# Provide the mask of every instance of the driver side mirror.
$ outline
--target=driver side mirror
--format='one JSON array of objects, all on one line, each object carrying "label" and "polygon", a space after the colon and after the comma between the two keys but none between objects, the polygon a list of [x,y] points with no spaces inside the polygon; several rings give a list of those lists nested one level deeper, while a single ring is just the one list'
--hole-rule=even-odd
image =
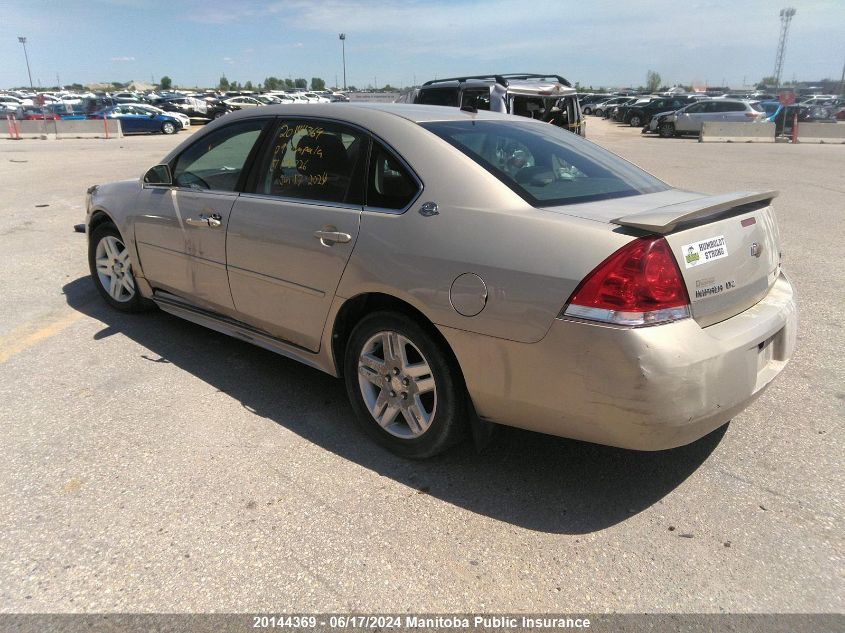
[{"label": "driver side mirror", "polygon": [[171,171],[167,164],[161,164],[153,167],[147,171],[143,178],[143,182],[146,184],[155,185],[166,185],[168,186],[173,184]]}]

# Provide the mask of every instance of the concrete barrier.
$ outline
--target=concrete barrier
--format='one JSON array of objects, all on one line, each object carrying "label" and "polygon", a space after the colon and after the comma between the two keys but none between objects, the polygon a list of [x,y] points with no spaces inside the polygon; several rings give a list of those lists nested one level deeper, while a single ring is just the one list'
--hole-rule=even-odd
[{"label": "concrete barrier", "polygon": [[845,144],[845,123],[840,123],[828,122],[824,123],[804,122],[799,122],[797,134],[797,142],[802,143]]},{"label": "concrete barrier", "polygon": [[772,122],[730,122],[704,121],[702,127],[699,138],[699,142],[763,142],[774,143],[776,125]]},{"label": "concrete barrier", "polygon": [[[106,119],[105,124],[102,119],[90,120],[19,120],[14,123],[21,138],[42,138],[51,139],[74,138],[118,138],[122,136],[121,122],[116,119]],[[108,135],[106,131],[106,124],[108,128]]]}]

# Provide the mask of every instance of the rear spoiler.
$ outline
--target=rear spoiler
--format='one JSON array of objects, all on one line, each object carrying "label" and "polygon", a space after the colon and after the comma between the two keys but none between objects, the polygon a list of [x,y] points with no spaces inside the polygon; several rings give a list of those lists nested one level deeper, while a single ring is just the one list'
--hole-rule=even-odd
[{"label": "rear spoiler", "polygon": [[669,234],[681,223],[704,219],[719,215],[734,208],[771,200],[777,196],[779,192],[775,191],[766,192],[741,192],[703,197],[689,201],[678,203],[624,216],[611,220],[613,224],[640,229],[659,234]]}]

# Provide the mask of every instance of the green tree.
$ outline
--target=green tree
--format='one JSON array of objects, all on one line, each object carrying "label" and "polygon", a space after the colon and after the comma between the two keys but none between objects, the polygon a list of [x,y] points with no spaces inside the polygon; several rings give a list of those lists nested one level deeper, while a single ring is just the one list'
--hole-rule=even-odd
[{"label": "green tree", "polygon": [[241,85],[236,81],[231,81],[229,84],[229,89],[232,91],[238,91],[242,89]]},{"label": "green tree", "polygon": [[246,81],[243,87],[243,89],[249,91],[253,91],[254,89],[252,82],[248,80],[249,81]]},{"label": "green tree", "polygon": [[272,76],[268,77],[264,80],[264,88],[267,90],[280,90],[282,83],[278,78]]},{"label": "green tree", "polygon": [[311,82],[311,90],[325,90],[325,82],[322,78],[316,77],[312,77]]},{"label": "green tree", "polygon": [[160,80],[159,87],[163,90],[170,90],[172,87],[172,79],[168,76],[163,76]]},{"label": "green tree", "polygon": [[661,83],[661,78],[660,74],[652,70],[648,70],[646,78],[646,90],[649,92],[655,92],[659,87]]},{"label": "green tree", "polygon": [[303,89],[307,88],[308,84],[306,79],[302,78],[298,78],[294,80],[294,84],[296,88],[303,88]]},{"label": "green tree", "polygon": [[218,88],[223,91],[229,90],[230,88],[230,84],[228,80],[225,76],[225,75],[220,78],[218,85]]},{"label": "green tree", "polygon": [[283,81],[283,85],[284,89],[289,90],[293,89],[295,86],[294,87],[294,82],[289,78],[285,78]]}]

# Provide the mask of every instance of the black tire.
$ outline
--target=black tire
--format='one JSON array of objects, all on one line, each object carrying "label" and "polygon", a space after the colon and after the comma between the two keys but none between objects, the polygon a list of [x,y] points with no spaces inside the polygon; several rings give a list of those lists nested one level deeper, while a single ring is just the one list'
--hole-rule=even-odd
[{"label": "black tire", "polygon": [[[348,396],[358,424],[365,433],[381,446],[402,457],[418,459],[430,457],[445,451],[461,439],[467,427],[467,397],[462,377],[450,352],[434,333],[407,316],[397,312],[376,312],[365,317],[353,329],[347,345],[344,360],[344,379]],[[402,407],[397,390],[407,389],[409,394],[416,386],[416,380],[411,387],[401,387],[404,375],[396,364],[389,360],[389,354],[382,351],[384,374],[366,367],[359,370],[359,357],[383,333],[402,337],[411,344],[403,349],[409,358],[419,356],[428,364],[434,383],[434,390],[423,408],[431,412],[430,425],[416,435],[404,416],[404,409],[398,409],[394,422],[383,427],[372,414],[365,400],[364,391],[369,388],[371,402],[383,399],[385,412],[391,405],[388,401]],[[374,381],[360,376],[365,375],[384,380],[384,387],[371,385]],[[395,396],[391,401],[388,390]],[[377,351],[370,356],[377,357]]]},{"label": "black tire", "polygon": [[[126,248],[120,233],[114,224],[107,222],[97,226],[90,235],[88,254],[89,268],[92,280],[98,292],[107,303],[114,308],[123,312],[131,313],[144,311],[150,309],[154,304],[140,295],[134,280],[131,263],[128,270],[124,275],[129,277],[134,288],[133,292],[130,297],[127,289],[124,296],[119,299],[114,298],[105,286],[97,267],[97,252],[99,244],[108,237],[115,238],[121,247],[120,253],[124,252]],[[125,291],[121,291],[122,296]]]},{"label": "black tire", "polygon": [[215,120],[225,116],[226,112],[224,111],[219,111],[215,113],[213,119]]},{"label": "black tire", "polygon": [[582,109],[582,113],[585,115],[589,115],[592,113],[592,109],[590,106],[586,106]]},{"label": "black tire", "polygon": [[660,124],[659,129],[659,133],[660,137],[665,138],[673,138],[676,134],[675,127],[673,123],[669,122],[665,122]]},{"label": "black tire", "polygon": [[632,114],[629,118],[628,122],[631,127],[640,127],[642,124],[642,120],[639,114]]},{"label": "black tire", "polygon": [[594,115],[598,117],[601,117],[603,113],[604,112],[600,109],[596,109],[595,111],[594,109]]},{"label": "black tire", "polygon": [[168,135],[174,134],[178,131],[175,123],[169,121],[165,121],[162,125],[161,130],[163,134]]}]

